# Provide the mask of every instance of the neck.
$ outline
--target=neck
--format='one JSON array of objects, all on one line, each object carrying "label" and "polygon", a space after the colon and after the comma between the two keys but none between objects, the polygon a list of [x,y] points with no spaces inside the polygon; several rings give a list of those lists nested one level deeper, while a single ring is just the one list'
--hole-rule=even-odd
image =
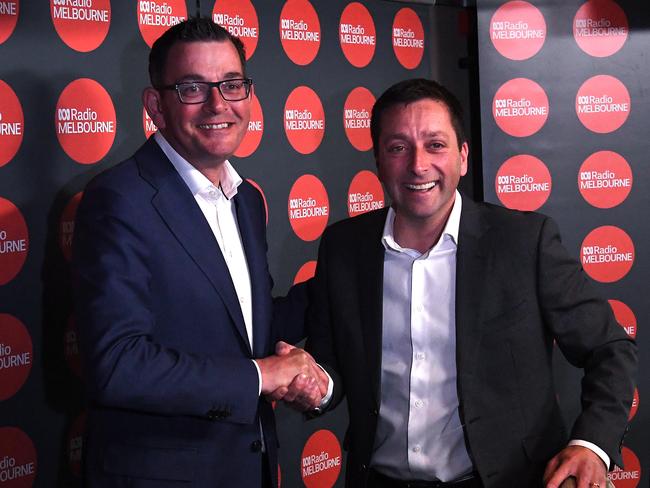
[{"label": "neck", "polygon": [[416,250],[421,253],[425,253],[431,249],[436,245],[440,238],[450,215],[453,205],[453,203],[445,212],[435,216],[427,218],[420,218],[404,215],[396,211],[393,229],[395,241],[402,247]]}]

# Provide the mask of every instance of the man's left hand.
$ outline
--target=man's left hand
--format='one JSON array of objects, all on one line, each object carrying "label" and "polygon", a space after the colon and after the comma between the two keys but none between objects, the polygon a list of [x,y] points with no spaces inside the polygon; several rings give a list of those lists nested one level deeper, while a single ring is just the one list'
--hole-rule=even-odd
[{"label": "man's left hand", "polygon": [[571,476],[576,477],[577,488],[606,488],[606,477],[607,469],[600,457],[591,450],[585,447],[579,446],[568,446],[549,461],[544,474],[544,478],[545,488],[558,488],[565,479]]}]

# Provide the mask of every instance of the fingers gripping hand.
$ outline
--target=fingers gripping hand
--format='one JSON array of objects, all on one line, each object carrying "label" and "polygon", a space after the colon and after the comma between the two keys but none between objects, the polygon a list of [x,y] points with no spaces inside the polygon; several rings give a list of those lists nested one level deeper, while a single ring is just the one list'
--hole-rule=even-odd
[{"label": "fingers gripping hand", "polygon": [[[326,394],[328,381],[327,376],[307,352],[283,342],[279,342],[276,346],[276,355],[256,360],[262,376],[262,393],[273,400],[281,399],[292,390],[292,395],[299,396],[298,390],[303,387],[309,390],[313,389],[313,382],[321,393],[320,399]],[[294,384],[297,377],[302,375],[313,380],[298,379]],[[308,398],[312,393],[306,392]]]}]

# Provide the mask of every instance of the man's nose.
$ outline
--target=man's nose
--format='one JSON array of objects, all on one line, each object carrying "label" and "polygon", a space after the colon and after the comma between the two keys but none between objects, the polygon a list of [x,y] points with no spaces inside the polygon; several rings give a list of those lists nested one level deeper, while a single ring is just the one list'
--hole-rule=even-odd
[{"label": "man's nose", "polygon": [[229,106],[227,101],[223,97],[218,87],[216,86],[212,86],[209,91],[208,98],[204,104],[208,108],[215,111],[219,111],[223,110]]},{"label": "man's nose", "polygon": [[428,161],[427,152],[423,148],[415,147],[412,152],[411,157],[409,163],[409,170],[415,174],[420,174],[426,172],[429,166]]}]

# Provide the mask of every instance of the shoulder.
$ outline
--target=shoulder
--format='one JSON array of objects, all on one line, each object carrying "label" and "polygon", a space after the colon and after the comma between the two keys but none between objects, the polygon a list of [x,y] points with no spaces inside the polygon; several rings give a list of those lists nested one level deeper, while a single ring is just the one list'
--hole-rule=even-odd
[{"label": "shoulder", "polygon": [[142,177],[139,163],[143,158],[148,159],[152,157],[157,157],[158,155],[152,152],[152,143],[148,142],[142,146],[131,156],[113,166],[109,167],[93,177],[87,185],[85,191],[90,191],[104,189],[110,189],[117,192],[130,192],[145,181]]},{"label": "shoulder", "polygon": [[329,225],[324,234],[323,238],[333,239],[358,240],[372,238],[375,234],[380,239],[385,224],[388,208],[384,208],[362,214],[357,216],[344,219]]},{"label": "shoulder", "polygon": [[485,202],[475,202],[464,197],[461,218],[461,227],[466,229],[469,227],[486,226],[493,230],[502,231],[511,234],[538,234],[548,224],[554,225],[551,218],[541,213],[529,211],[523,211],[508,209],[498,205]]}]

